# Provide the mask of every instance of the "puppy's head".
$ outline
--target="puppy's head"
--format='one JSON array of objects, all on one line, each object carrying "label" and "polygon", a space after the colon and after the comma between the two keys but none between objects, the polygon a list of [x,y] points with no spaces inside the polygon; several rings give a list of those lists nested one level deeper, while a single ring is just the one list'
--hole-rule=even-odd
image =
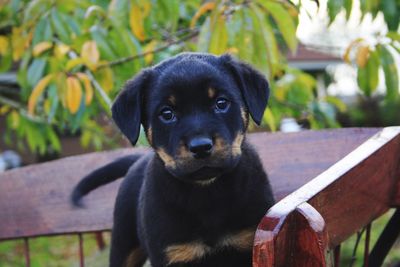
[{"label": "puppy's head", "polygon": [[113,118],[120,129],[125,134],[132,144],[136,143],[140,129],[140,123],[144,126],[148,140],[164,164],[166,169],[175,177],[182,180],[202,184],[206,184],[214,180],[223,173],[234,168],[240,159],[242,142],[248,123],[249,114],[258,125],[261,121],[266,106],[269,94],[268,84],[264,76],[246,64],[237,61],[228,55],[224,55],[219,57],[207,54],[185,53],[165,61],[153,67],[144,70],[131,80],[127,82],[125,87],[115,100],[112,109]]}]

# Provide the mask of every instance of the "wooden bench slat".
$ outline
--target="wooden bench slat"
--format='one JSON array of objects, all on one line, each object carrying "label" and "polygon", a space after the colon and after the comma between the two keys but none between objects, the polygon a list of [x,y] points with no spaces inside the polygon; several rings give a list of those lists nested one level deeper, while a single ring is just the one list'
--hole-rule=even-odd
[{"label": "wooden bench slat", "polygon": [[[46,163],[29,166],[0,174],[0,240],[25,237],[95,231],[110,229],[112,225],[112,213],[116,192],[120,182],[115,182],[100,188],[90,193],[85,199],[86,209],[78,209],[70,207],[69,196],[74,185],[85,175],[92,170],[120,156],[139,151],[143,153],[144,149],[130,148],[106,152],[100,152],[66,158]],[[262,133],[250,134],[248,138],[258,151],[270,178],[276,199],[281,199],[324,171],[360,145],[380,129],[370,129],[341,129],[321,131],[307,131],[289,134],[277,133]]]}]

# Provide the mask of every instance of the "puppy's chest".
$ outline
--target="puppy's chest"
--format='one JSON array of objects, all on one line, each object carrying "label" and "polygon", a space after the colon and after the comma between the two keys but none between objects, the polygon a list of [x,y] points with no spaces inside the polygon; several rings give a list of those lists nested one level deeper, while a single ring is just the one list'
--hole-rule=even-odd
[{"label": "puppy's chest", "polygon": [[208,256],[213,255],[222,250],[233,250],[243,252],[251,251],[253,244],[255,231],[255,227],[250,227],[241,230],[223,234],[212,238],[206,236],[186,242],[168,244],[164,251],[168,265],[178,263],[184,263],[196,261]]}]

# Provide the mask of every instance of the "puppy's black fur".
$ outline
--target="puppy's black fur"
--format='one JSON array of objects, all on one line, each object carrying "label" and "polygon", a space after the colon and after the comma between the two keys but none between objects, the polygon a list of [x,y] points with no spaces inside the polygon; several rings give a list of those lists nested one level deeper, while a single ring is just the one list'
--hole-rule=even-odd
[{"label": "puppy's black fur", "polygon": [[140,156],[136,155],[120,159],[85,177],[74,190],[72,201],[78,204],[81,197],[98,186],[111,181],[127,173],[118,193],[114,213],[110,266],[140,266],[148,256],[153,267],[166,266],[251,266],[252,244],[258,222],[274,202],[270,186],[257,154],[246,141],[244,134],[248,125],[248,114],[259,124],[268,100],[269,90],[267,81],[261,74],[248,65],[235,60],[227,54],[219,57],[207,54],[184,53],[144,70],[128,82],[113,104],[112,111],[115,123],[134,145],[137,140],[141,124],[154,151]]}]

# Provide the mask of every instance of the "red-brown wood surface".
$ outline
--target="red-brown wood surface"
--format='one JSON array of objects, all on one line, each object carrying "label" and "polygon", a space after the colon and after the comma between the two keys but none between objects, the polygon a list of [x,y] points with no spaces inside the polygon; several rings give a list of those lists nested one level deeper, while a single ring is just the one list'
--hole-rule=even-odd
[{"label": "red-brown wood surface", "polygon": [[[299,206],[308,203],[322,216],[326,224],[326,229],[329,236],[328,247],[333,248],[339,244],[357,230],[364,226],[396,204],[397,189],[400,176],[399,166],[400,158],[400,127],[385,128],[331,167],[308,183],[284,198],[271,208],[261,222],[256,234],[256,244],[254,252],[254,266],[268,258],[273,259],[272,262],[259,266],[276,266],[275,263],[279,263],[279,257],[293,255],[297,252],[288,246],[280,246],[281,250],[265,250],[265,253],[261,253],[259,248],[267,247],[271,242],[276,246],[285,234],[281,229],[282,225],[288,224],[290,229],[296,229],[295,223],[291,223],[289,219],[297,210]],[[293,259],[298,259],[295,255]],[[271,222],[280,222],[275,224]]]},{"label": "red-brown wood surface", "polygon": [[278,219],[274,218],[268,218],[266,222],[274,231],[274,233],[260,229],[257,230],[253,251],[254,254],[253,267],[263,267],[267,266],[284,267],[290,266],[295,267],[327,267],[325,258],[327,253],[328,237],[325,227],[325,223],[322,217],[312,206],[307,203],[303,203],[296,208],[293,212],[289,213],[287,217]]},{"label": "red-brown wood surface", "polygon": [[[400,177],[399,177],[393,198],[392,203],[393,206],[396,207],[400,207]],[[400,162],[398,162],[397,169],[396,173],[400,173]]]},{"label": "red-brown wood surface", "polygon": [[[138,149],[122,149],[117,151],[94,153],[72,157],[13,170],[0,174],[0,239],[5,239],[45,235],[94,231],[110,229],[112,225],[112,211],[115,197],[119,182],[115,182],[95,190],[85,199],[86,209],[77,209],[70,207],[69,196],[74,185],[86,174],[92,170],[122,155],[132,153]],[[291,134],[275,133],[277,134],[259,133],[249,135],[249,140],[258,150],[264,166],[269,175],[276,199],[280,199],[297,189],[335,163],[376,133],[380,129],[339,129],[323,131],[307,131]]]}]

